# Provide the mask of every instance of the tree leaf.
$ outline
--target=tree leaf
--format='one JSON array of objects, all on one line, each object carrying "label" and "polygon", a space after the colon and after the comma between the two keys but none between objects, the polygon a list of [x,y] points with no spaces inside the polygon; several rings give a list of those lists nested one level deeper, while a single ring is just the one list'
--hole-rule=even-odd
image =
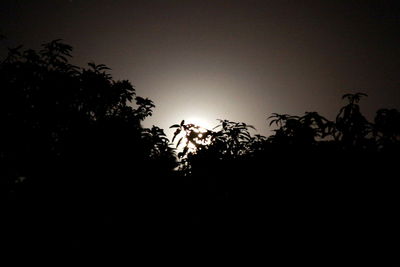
[{"label": "tree leaf", "polygon": [[178,142],[176,146],[177,148],[179,146],[183,138],[184,137],[181,137]]}]

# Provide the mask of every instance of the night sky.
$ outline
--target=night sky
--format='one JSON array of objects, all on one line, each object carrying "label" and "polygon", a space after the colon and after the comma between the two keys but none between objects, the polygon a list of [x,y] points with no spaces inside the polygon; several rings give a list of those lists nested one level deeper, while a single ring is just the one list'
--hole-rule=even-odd
[{"label": "night sky", "polygon": [[16,1],[2,0],[0,4],[0,33],[8,38],[1,43],[1,55],[4,56],[5,47],[22,44],[27,48],[38,48],[42,43],[60,38],[74,47],[72,63],[82,66],[91,61],[108,65],[115,79],[129,79],[136,88],[138,95],[152,99],[156,106],[154,115],[145,121],[144,126],[157,125],[165,129],[183,119],[203,122],[203,126],[210,127],[217,125],[216,119],[226,119],[245,122],[254,125],[260,134],[269,134],[266,119],[272,112],[300,115],[307,111],[317,111],[332,120],[344,103],[341,99],[342,94],[350,92],[364,92],[370,96],[362,101],[362,110],[370,120],[378,108],[400,108],[400,12],[400,1],[368,0],[352,1],[248,1],[195,1],[189,0],[175,1],[65,0],[40,1],[24,0]]}]

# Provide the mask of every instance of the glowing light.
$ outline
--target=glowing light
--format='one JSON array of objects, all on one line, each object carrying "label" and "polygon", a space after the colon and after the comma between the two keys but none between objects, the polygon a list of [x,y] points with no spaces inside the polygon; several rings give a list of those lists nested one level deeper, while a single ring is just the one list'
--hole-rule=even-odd
[{"label": "glowing light", "polygon": [[189,124],[193,124],[200,127],[199,130],[201,132],[205,132],[208,130],[212,130],[213,127],[210,122],[200,117],[191,117],[184,121]]},{"label": "glowing light", "polygon": [[193,124],[196,127],[191,127],[190,131],[196,135],[196,138],[191,134],[191,141],[188,141],[188,139],[185,135],[189,133],[189,132],[182,131],[175,139],[175,143],[180,144],[177,148],[180,153],[186,145],[190,153],[196,151],[198,145],[206,145],[210,144],[210,140],[205,134],[210,131],[214,128],[208,121],[200,117],[191,116],[183,121],[185,125]]}]

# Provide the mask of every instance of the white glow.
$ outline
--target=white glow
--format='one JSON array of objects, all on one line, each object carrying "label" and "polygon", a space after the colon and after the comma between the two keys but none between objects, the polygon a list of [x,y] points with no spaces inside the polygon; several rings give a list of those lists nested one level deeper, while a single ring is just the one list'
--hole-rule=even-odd
[{"label": "white glow", "polygon": [[[202,128],[204,128],[204,130],[205,132],[205,129],[210,130],[212,130],[213,127],[215,127],[215,124],[214,126],[208,121],[200,117],[196,117],[192,116],[194,117],[189,117],[186,121],[185,119],[185,124],[193,124]],[[199,130],[202,131],[202,129]]]}]

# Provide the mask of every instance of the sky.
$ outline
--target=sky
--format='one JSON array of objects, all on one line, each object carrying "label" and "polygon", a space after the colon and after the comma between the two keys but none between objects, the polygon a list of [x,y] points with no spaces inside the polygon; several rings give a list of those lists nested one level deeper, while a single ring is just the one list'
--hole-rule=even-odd
[{"label": "sky", "polygon": [[169,126],[183,120],[196,122],[210,128],[217,124],[217,118],[245,122],[255,126],[260,134],[269,135],[270,131],[266,119],[272,112],[300,115],[307,111],[317,111],[332,121],[345,102],[340,97],[346,93],[364,92],[370,96],[361,102],[362,110],[371,121],[378,108],[400,108],[400,1],[336,0],[313,1],[287,0],[276,1],[236,0],[225,1],[161,0],[128,1],[116,0],[18,0],[2,0],[0,4],[0,33],[8,38],[2,41],[1,48],[22,44],[28,48],[39,48],[40,44],[60,38],[74,47],[72,63],[82,66],[91,61],[109,66],[114,79],[128,79],[135,87],[139,96],[151,98],[156,106],[153,116],[144,122],[145,127],[156,125],[164,129],[171,136]]}]

